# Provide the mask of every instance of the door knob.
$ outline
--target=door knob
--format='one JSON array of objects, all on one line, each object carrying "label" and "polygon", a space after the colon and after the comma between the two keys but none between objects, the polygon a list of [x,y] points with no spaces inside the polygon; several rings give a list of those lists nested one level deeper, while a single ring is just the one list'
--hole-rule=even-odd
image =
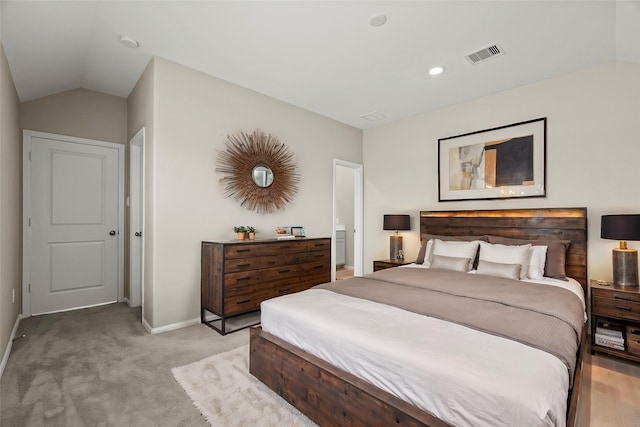
[{"label": "door knob", "polygon": [[142,236],[142,232],[136,232],[133,234],[137,237],[141,237]]},{"label": "door knob", "polygon": [[115,230],[111,230],[109,233],[110,236],[112,236],[116,235],[116,231]]}]

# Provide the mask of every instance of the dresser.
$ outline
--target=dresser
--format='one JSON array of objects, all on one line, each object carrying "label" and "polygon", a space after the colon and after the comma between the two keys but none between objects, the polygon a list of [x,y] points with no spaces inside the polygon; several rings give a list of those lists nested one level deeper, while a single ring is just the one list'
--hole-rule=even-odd
[{"label": "dresser", "polygon": [[223,334],[259,323],[260,302],[274,297],[304,290],[321,283],[329,282],[331,278],[331,238],[301,238],[293,240],[266,240],[215,242],[203,241],[201,248],[201,321]]},{"label": "dresser", "polygon": [[[640,363],[640,287],[622,287],[591,280],[590,284],[591,294],[591,322],[592,340],[591,353],[598,352],[634,361]],[[620,350],[598,345],[595,340],[597,324],[604,322],[615,325],[624,332],[624,350]]]}]

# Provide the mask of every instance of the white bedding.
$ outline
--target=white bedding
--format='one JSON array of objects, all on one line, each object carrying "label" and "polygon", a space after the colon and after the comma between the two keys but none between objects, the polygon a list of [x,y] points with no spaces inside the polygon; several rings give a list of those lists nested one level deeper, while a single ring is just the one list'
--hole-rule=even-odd
[{"label": "white bedding", "polygon": [[[569,375],[564,364],[554,356],[532,347],[455,324],[366,300],[342,295],[324,289],[312,289],[262,302],[261,324],[264,330],[433,414],[452,425],[463,426],[564,426]],[[553,285],[558,280],[548,279],[543,283]]]}]

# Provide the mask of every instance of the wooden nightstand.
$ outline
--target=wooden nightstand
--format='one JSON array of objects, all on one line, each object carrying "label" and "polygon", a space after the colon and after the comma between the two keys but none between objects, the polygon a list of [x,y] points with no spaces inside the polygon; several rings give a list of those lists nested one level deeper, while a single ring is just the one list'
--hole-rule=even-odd
[{"label": "wooden nightstand", "polygon": [[411,261],[392,259],[388,259],[384,260],[373,260],[373,268],[374,272],[380,270],[409,264],[413,263]]},{"label": "wooden nightstand", "polygon": [[[640,287],[622,287],[611,284],[607,285],[591,279],[590,283],[591,295],[591,353],[599,352],[634,361],[640,362]],[[624,329],[625,347],[624,351],[605,347],[595,344],[595,332],[598,321],[606,321],[610,323],[619,325]]]}]

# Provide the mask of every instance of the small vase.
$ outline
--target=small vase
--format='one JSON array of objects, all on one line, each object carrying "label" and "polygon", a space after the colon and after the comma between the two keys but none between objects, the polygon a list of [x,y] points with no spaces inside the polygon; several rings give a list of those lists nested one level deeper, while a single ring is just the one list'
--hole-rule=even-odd
[{"label": "small vase", "polygon": [[237,239],[240,240],[244,240],[246,236],[246,232],[238,232],[237,235]]},{"label": "small vase", "polygon": [[255,233],[253,232],[249,232],[248,235],[249,240],[254,240],[255,238]]}]

